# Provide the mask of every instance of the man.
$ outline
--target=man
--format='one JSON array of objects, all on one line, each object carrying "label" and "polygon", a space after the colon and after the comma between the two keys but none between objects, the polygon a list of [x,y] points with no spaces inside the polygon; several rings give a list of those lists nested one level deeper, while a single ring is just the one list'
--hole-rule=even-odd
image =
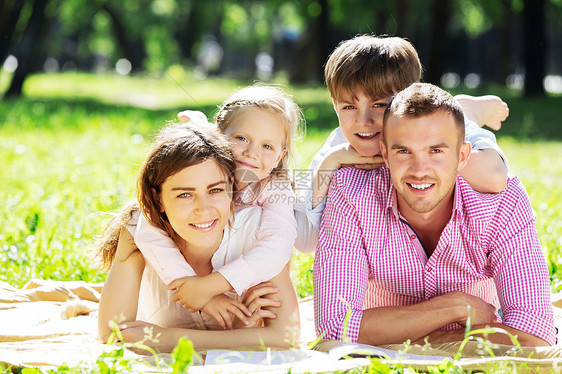
[{"label": "man", "polygon": [[[534,225],[534,215],[526,192],[518,178],[509,178],[505,191],[494,196],[475,192],[458,173],[466,164],[470,155],[470,144],[464,143],[463,111],[451,95],[433,85],[416,83],[399,93],[388,107],[384,117],[381,151],[386,167],[373,171],[345,168],[335,172],[322,220],[314,268],[315,317],[317,333],[327,339],[348,340],[375,345],[401,343],[407,340],[422,342],[426,336],[431,343],[463,340],[466,324],[475,329],[488,325],[500,327],[515,335],[523,346],[553,345],[557,341],[551,304],[548,271]],[[503,334],[490,334],[489,340],[511,345],[509,337]]]}]

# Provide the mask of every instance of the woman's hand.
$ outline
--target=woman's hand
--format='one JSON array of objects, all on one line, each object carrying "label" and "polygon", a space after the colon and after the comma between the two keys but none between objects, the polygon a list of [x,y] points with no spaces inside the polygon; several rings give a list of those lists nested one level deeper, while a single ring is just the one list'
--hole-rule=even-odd
[{"label": "woman's hand", "polygon": [[[141,343],[154,349],[163,347],[166,343],[162,339],[166,337],[163,333],[165,329],[156,325],[141,321],[123,322],[116,327],[120,330],[115,332],[115,340],[124,343]],[[151,354],[147,350],[130,347],[127,348],[139,354]],[[109,334],[102,337],[102,341],[105,345],[112,334]]]},{"label": "woman's hand", "polygon": [[273,286],[273,283],[268,281],[259,284],[249,289],[244,296],[243,302],[251,313],[251,316],[248,320],[248,324],[243,326],[235,322],[234,328],[253,327],[264,327],[264,320],[267,318],[274,319],[278,316],[270,310],[262,308],[277,308],[281,306],[281,302],[267,298],[266,295],[274,294],[279,292],[279,288]]},{"label": "woman's hand", "polygon": [[249,318],[252,314],[244,304],[226,295],[223,294],[215,296],[205,305],[201,311],[215,319],[223,329],[233,329],[233,320],[236,319],[246,327],[249,323]]}]

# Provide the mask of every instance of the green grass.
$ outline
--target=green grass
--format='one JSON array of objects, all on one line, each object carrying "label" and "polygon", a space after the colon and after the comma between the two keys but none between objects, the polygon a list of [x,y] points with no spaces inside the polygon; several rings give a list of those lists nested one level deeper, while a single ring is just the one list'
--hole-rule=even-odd
[{"label": "green grass", "polygon": [[[24,87],[25,98],[0,101],[0,162],[3,166],[0,170],[0,220],[2,227],[0,234],[0,264],[5,270],[0,273],[0,280],[20,287],[33,277],[65,280],[104,281],[104,275],[98,272],[85,253],[113,211],[133,197],[136,174],[152,135],[181,109],[188,108],[201,110],[211,116],[220,102],[236,88],[249,83],[215,79],[197,81],[182,69],[172,69],[173,80],[167,73],[160,76],[126,77],[111,75],[72,74],[31,76]],[[526,186],[537,214],[537,227],[550,267],[554,289],[562,288],[562,242],[561,233],[562,199],[557,191],[562,179],[562,167],[559,161],[562,155],[562,132],[557,123],[559,110],[556,98],[529,100],[511,96],[503,98],[510,104],[511,116],[498,135],[500,144],[510,160],[512,172],[520,177]],[[306,168],[308,162],[328,134],[337,124],[326,89],[322,86],[286,87],[304,109],[308,123],[307,137],[297,148],[297,167]],[[292,274],[299,296],[311,295],[312,291],[312,256],[295,253]],[[5,88],[8,76],[0,73],[0,88]],[[150,96],[152,105],[145,105]]]},{"label": "green grass", "polygon": [[[24,99],[0,101],[0,221],[2,225],[0,232],[0,279],[19,288],[32,278],[102,282],[106,276],[98,272],[87,255],[87,251],[111,214],[123,204],[133,198],[135,178],[152,135],[181,109],[187,108],[201,110],[211,116],[219,103],[236,88],[251,83],[219,80],[197,81],[182,69],[176,69],[174,78],[188,91],[189,95],[167,74],[130,78],[111,75],[70,74],[33,76],[26,82]],[[513,92],[501,91],[511,108],[510,118],[499,133],[499,143],[509,158],[512,172],[520,177],[527,189],[537,216],[537,228],[550,269],[553,290],[562,290],[562,197],[558,189],[562,182],[562,130],[559,125],[559,99],[530,100],[520,98]],[[298,146],[297,167],[305,168],[312,155],[319,149],[327,135],[337,124],[326,89],[322,86],[288,88],[305,112],[308,123],[307,138]],[[313,256],[295,253],[291,274],[299,296],[312,295],[312,270]],[[395,372],[387,366],[373,361],[372,371]],[[6,88],[8,75],[0,73],[0,92]]]}]

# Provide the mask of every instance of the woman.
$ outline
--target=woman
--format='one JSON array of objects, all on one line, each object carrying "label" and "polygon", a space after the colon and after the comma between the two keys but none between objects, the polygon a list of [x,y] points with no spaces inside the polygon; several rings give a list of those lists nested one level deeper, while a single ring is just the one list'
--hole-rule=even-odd
[{"label": "woman", "polygon": [[[109,320],[124,321],[119,326],[125,341],[134,342],[145,339],[145,327],[153,327],[152,336],[160,335],[157,342],[145,342],[163,352],[172,351],[181,336],[191,340],[197,349],[222,349],[263,345],[284,348],[297,344],[300,335],[297,300],[287,269],[267,283],[259,285],[248,291],[242,300],[222,294],[214,298],[201,310],[193,313],[172,301],[173,294],[159,278],[155,270],[147,264],[133,242],[134,225],[141,211],[149,222],[167,233],[181,252],[193,271],[193,276],[203,276],[238,257],[252,246],[260,220],[261,208],[246,208],[233,215],[232,202],[232,176],[236,166],[229,151],[229,143],[211,127],[173,124],[163,129],[154,144],[145,162],[138,180],[138,207],[130,206],[112,220],[104,232],[98,254],[105,268],[110,268],[100,301],[98,327],[100,338],[110,333]],[[235,330],[224,330],[232,324],[233,315],[237,320],[233,327],[248,327]]]}]

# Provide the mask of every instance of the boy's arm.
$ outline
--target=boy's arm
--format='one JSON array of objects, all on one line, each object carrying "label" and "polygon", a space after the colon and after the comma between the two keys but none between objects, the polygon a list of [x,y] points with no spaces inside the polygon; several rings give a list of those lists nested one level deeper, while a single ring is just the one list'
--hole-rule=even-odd
[{"label": "boy's arm", "polygon": [[324,199],[327,194],[334,171],[346,166],[352,166],[363,169],[379,169],[384,163],[381,156],[366,157],[359,154],[349,143],[345,143],[333,148],[333,149],[322,162],[314,177],[313,185],[312,208],[314,208]]},{"label": "boy's arm", "polygon": [[467,117],[481,127],[485,125],[495,130],[499,130],[501,127],[501,122],[505,121],[509,114],[509,109],[506,103],[499,97],[494,95],[474,96],[462,94],[454,96],[462,107],[463,111]]},{"label": "boy's arm", "polygon": [[479,150],[472,150],[468,161],[464,168],[459,173],[470,185],[475,190],[484,193],[497,193],[501,192],[505,189],[507,181],[507,169],[502,159],[496,151],[490,148]]},{"label": "boy's arm", "polygon": [[477,191],[485,193],[498,193],[504,191],[507,181],[507,174],[509,170],[509,166],[506,156],[497,144],[494,134],[487,130],[482,129],[465,117],[465,140],[471,144],[472,150],[471,155],[465,168],[460,171],[461,176]]}]

